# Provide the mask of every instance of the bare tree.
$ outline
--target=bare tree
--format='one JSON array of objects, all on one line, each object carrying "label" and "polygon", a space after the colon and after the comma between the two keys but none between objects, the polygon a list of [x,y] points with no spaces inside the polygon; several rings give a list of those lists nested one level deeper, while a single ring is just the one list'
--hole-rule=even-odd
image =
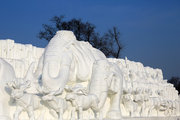
[{"label": "bare tree", "polygon": [[167,81],[172,84],[173,84],[176,89],[179,93],[180,95],[180,78],[178,77],[173,77]]},{"label": "bare tree", "polygon": [[121,44],[120,43],[120,33],[117,27],[113,27],[111,30],[110,28],[106,34],[105,32],[104,38],[107,42],[108,40],[109,45],[110,53],[107,54],[109,54],[116,58],[119,58],[120,56],[120,52],[122,49],[123,48]]},{"label": "bare tree", "polygon": [[111,29],[106,33],[102,36],[97,32],[95,30],[96,26],[88,22],[84,22],[80,19],[76,19],[74,18],[68,21],[66,21],[64,20],[64,16],[55,16],[51,19],[49,20],[53,23],[51,25],[43,24],[43,30],[39,32],[38,37],[38,38],[43,39],[50,41],[53,36],[55,35],[56,31],[61,30],[69,30],[73,31],[76,36],[77,39],[81,41],[87,41],[94,47],[101,50],[107,57],[114,57],[118,58],[120,56],[120,52],[122,48],[122,47],[119,41],[120,36],[120,32],[118,31],[117,27],[113,27],[113,29]]}]

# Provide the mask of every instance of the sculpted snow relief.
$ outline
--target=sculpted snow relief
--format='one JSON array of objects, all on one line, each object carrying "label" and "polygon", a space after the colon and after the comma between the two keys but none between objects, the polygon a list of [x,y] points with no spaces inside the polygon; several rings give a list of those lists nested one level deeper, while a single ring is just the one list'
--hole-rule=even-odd
[{"label": "sculpted snow relief", "polygon": [[[78,41],[71,31],[58,31],[54,37],[51,40],[45,49],[36,48],[28,45],[24,46],[19,44],[14,44],[10,39],[8,42],[7,53],[0,52],[1,59],[0,60],[0,76],[1,86],[0,93],[2,97],[0,100],[0,119],[6,120],[11,119],[17,120],[20,119],[28,119],[32,120],[39,119],[56,119],[60,120],[67,119],[101,119],[105,118],[114,119],[120,119],[123,117],[140,117],[163,116],[169,115],[170,116],[180,116],[180,101],[176,90],[163,79],[161,70],[148,67],[144,67],[141,63],[132,62],[128,60],[112,59],[107,59],[103,53],[97,49],[93,48],[88,42]],[[31,55],[26,57],[26,53],[21,55],[21,58],[15,59],[18,53],[14,56],[9,49],[14,49],[18,45],[22,51],[27,52],[32,51],[27,55]],[[167,92],[173,92],[172,97],[166,98],[168,95],[162,89],[168,88]],[[2,46],[1,45],[1,51],[7,49]],[[161,87],[154,88],[158,83]]]}]

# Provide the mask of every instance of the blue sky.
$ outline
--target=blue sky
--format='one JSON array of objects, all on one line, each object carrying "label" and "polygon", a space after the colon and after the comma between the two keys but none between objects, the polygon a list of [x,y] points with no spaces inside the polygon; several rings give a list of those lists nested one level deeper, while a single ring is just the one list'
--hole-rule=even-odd
[{"label": "blue sky", "polygon": [[80,18],[84,21],[88,21],[96,25],[98,31],[102,33],[113,26],[119,27],[121,34],[121,42],[124,46],[121,56],[123,58],[126,56],[131,60],[142,62],[146,66],[150,66],[156,68],[160,68],[163,70],[165,78],[169,78],[172,76],[180,76],[180,0],[28,0],[0,0],[0,39],[5,39],[9,38],[14,40],[19,43],[32,44],[39,47],[45,47],[48,43],[44,40],[39,40],[37,37],[38,32],[42,29],[42,24],[50,24],[49,19],[56,15],[65,15],[67,19],[76,18]]}]

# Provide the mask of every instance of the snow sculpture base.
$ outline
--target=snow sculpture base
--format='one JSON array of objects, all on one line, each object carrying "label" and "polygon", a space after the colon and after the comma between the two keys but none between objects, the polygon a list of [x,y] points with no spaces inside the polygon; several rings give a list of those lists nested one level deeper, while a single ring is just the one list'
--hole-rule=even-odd
[{"label": "snow sculpture base", "polygon": [[[92,47],[88,42],[77,41],[73,33],[69,31],[58,31],[46,48],[38,48],[31,45],[15,44],[13,40],[0,40],[0,82],[1,83],[0,95],[5,97],[0,98],[0,103],[1,105],[4,101],[8,103],[7,107],[0,106],[0,120],[8,120],[8,116],[12,119],[36,119],[40,120],[59,119],[111,119],[115,118],[125,120],[178,120],[180,115],[180,97],[172,84],[167,83],[167,80],[163,80],[163,75],[161,69],[154,69],[150,67],[144,67],[142,63],[138,62],[134,62],[127,59],[118,59],[106,58],[103,53]],[[6,109],[9,111],[5,113]]]},{"label": "snow sculpture base", "polygon": [[135,118],[124,118],[121,120],[180,120],[180,117],[154,117],[146,118],[148,117],[144,118],[142,117],[139,117]]}]

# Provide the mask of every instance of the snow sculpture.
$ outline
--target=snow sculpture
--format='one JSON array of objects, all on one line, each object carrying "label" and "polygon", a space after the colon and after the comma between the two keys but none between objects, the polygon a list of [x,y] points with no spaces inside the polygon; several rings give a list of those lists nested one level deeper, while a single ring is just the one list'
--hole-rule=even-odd
[{"label": "snow sculpture", "polygon": [[10,89],[5,85],[9,82],[15,79],[15,74],[14,70],[12,66],[2,59],[0,59],[0,97],[1,95],[0,100],[0,118],[6,120],[10,119],[9,114],[10,108],[9,103],[10,99],[11,89]]},{"label": "snow sculpture", "polygon": [[167,83],[167,80],[163,80],[162,71],[159,69],[154,69],[149,67],[145,67],[140,63],[136,63],[132,61],[127,60],[127,57],[125,60],[113,59],[109,59],[110,61],[115,63],[121,67],[122,69],[124,77],[123,91],[121,108],[123,109],[122,114],[125,116],[147,117],[158,116],[177,116],[180,112],[180,111],[176,112],[179,108],[176,101],[179,100],[177,91],[175,89],[172,84]]},{"label": "snow sculpture", "polygon": [[59,97],[49,94],[44,96],[43,95],[42,100],[47,101],[48,104],[50,108],[51,109],[55,111],[57,113],[59,120],[62,120],[63,118],[63,114],[64,112],[67,108],[67,103],[65,99]]},{"label": "snow sculpture", "polygon": [[19,117],[22,112],[22,111],[26,111],[28,114],[30,120],[35,120],[34,111],[34,110],[39,108],[41,105],[40,100],[41,102],[41,98],[38,95],[34,94],[26,93],[23,91],[27,88],[25,87],[20,86],[20,88],[13,88],[11,95],[12,98],[16,100],[15,101],[16,105],[17,105],[16,110],[13,117],[14,120],[19,120]]},{"label": "snow sculpture", "polygon": [[[73,33],[69,31],[59,31],[51,40],[46,49],[39,64],[40,64],[36,71],[42,74],[42,85],[44,92],[49,93],[53,93],[54,95],[62,93],[66,84],[70,81],[77,81],[81,82],[85,81],[89,81],[89,92],[87,96],[83,96],[84,101],[89,98],[97,97],[93,99],[98,99],[97,106],[93,106],[93,108],[99,111],[103,107],[107,97],[111,91],[112,99],[111,106],[109,112],[109,118],[115,117],[120,118],[121,116],[120,107],[120,101],[122,86],[123,77],[121,72],[119,68],[115,65],[109,62],[108,61],[102,52],[92,47],[89,43],[77,41]],[[87,105],[93,102],[89,99]],[[76,101],[81,102],[83,101]],[[77,104],[83,104],[79,103]]]},{"label": "snow sculpture", "polygon": [[17,120],[18,119],[56,119],[60,120],[67,119],[101,119],[105,118],[114,119],[141,117],[145,118],[158,117],[166,117],[170,116],[174,120],[180,116],[180,98],[177,91],[175,89],[172,84],[167,83],[167,80],[163,80],[163,75],[161,69],[154,69],[150,67],[144,67],[142,63],[138,62],[134,62],[127,59],[118,59],[106,58],[102,52],[92,47],[89,43],[76,40],[76,38],[71,31],[58,31],[54,37],[51,40],[45,49],[41,48],[37,48],[31,45],[23,45],[15,43],[11,40],[0,40],[0,82],[1,80],[0,89],[0,119],[6,120],[13,119]]},{"label": "snow sculpture", "polygon": [[[83,111],[89,109],[90,107],[93,111],[94,110],[94,117],[97,118],[97,117],[96,113],[100,111],[95,111],[93,108],[93,107],[97,107],[98,105],[97,106],[98,101],[97,97],[93,95],[89,95],[88,97],[87,91],[83,90],[85,89],[81,87],[77,87],[76,89],[76,87],[73,89],[67,90],[70,92],[71,90],[71,93],[68,93],[66,96],[66,100],[71,102],[71,103],[74,108],[72,112],[73,115],[75,112],[75,110],[77,110],[79,114],[79,119],[83,119]],[[103,119],[101,118],[100,117],[102,117],[100,114],[99,116],[99,119]],[[72,119],[76,119],[74,118],[72,117]]]}]

